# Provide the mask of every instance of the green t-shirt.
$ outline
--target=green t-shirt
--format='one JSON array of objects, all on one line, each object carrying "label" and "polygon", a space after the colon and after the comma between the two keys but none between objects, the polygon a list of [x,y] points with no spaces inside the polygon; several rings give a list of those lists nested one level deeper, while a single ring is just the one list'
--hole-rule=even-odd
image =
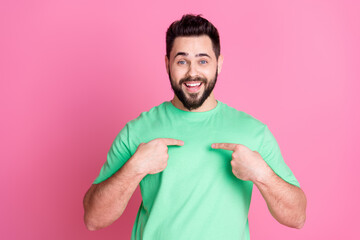
[{"label": "green t-shirt", "polygon": [[252,181],[243,181],[234,176],[230,162],[232,151],[211,148],[211,144],[223,142],[243,144],[254,151],[258,151],[275,173],[291,184],[299,186],[298,182],[284,161],[277,143],[267,126],[250,115],[235,109],[219,101],[214,109],[203,112],[189,112],[178,109],[169,101],[165,101],[127,123],[115,139],[107,155],[107,159],[94,183],[102,182],[114,174],[134,154],[140,142],[148,142],[156,138],[171,138],[183,140],[184,146],[168,146],[168,152],[169,156],[166,169],[159,173],[146,175],[140,183],[142,202],[139,208],[132,232],[131,240],[216,240],[220,239],[235,240],[243,240],[250,239],[248,220],[248,215],[253,185]]}]

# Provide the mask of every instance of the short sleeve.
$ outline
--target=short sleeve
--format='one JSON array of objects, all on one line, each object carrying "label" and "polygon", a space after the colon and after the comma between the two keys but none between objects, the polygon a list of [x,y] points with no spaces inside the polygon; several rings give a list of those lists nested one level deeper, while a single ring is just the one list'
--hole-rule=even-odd
[{"label": "short sleeve", "polygon": [[259,149],[259,152],[262,157],[272,169],[275,173],[285,181],[293,185],[300,187],[299,183],[290,169],[285,163],[281,153],[280,149],[276,140],[273,135],[270,131],[266,124],[264,128],[263,139],[261,145]]},{"label": "short sleeve", "polygon": [[98,176],[93,183],[93,184],[97,184],[109,178],[110,177],[120,169],[127,161],[131,156],[131,154],[129,150],[129,138],[128,125],[126,124],[123,129],[119,132],[112,144],[107,154],[107,159],[103,166],[102,167]]}]

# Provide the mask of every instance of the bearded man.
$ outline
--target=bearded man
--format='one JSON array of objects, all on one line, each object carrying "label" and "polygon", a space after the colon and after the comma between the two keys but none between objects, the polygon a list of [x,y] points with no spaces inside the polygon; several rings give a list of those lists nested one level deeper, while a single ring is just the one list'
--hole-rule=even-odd
[{"label": "bearded man", "polygon": [[306,198],[297,180],[283,159],[278,145],[267,125],[244,112],[235,109],[220,101],[215,99],[213,91],[223,63],[223,57],[220,53],[220,41],[217,29],[207,20],[199,15],[188,14],[171,24],[166,33],[166,53],[165,60],[166,68],[174,94],[173,99],[152,108],[126,124],[115,139],[108,153],[106,162],[84,198],[84,220],[88,230],[96,230],[108,226],[121,216],[137,186],[140,185],[142,199],[133,228],[131,240],[175,240],[179,239],[212,240],[226,239],[231,240],[250,239],[248,220],[248,215],[253,185],[259,189],[273,217],[280,223],[293,228],[300,228],[304,225],[306,212]]}]

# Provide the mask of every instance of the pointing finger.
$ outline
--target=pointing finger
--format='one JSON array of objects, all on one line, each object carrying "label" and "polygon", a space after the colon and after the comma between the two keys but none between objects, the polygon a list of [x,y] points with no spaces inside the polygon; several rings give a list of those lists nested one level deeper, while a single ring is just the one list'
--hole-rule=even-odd
[{"label": "pointing finger", "polygon": [[213,147],[211,148],[218,149],[223,149],[227,150],[234,151],[236,150],[236,146],[239,144],[229,143],[215,143],[211,145]]},{"label": "pointing finger", "polygon": [[160,138],[164,144],[165,143],[167,145],[176,145],[180,146],[184,145],[184,142],[181,140],[169,138]]}]

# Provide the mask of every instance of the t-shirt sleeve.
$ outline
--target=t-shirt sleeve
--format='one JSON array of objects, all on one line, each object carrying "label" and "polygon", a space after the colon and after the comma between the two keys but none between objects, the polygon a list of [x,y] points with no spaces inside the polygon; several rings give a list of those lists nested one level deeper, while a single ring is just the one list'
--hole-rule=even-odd
[{"label": "t-shirt sleeve", "polygon": [[263,135],[263,139],[261,145],[259,149],[259,152],[262,157],[272,169],[275,173],[285,181],[293,185],[300,187],[299,183],[290,169],[285,163],[283,158],[278,144],[272,133],[270,131],[266,124],[265,126]]},{"label": "t-shirt sleeve", "polygon": [[107,154],[107,159],[103,166],[102,167],[98,176],[93,183],[93,184],[97,184],[109,178],[110,177],[120,169],[127,161],[131,156],[131,153],[129,149],[129,138],[128,125],[126,124],[123,129],[119,132],[112,144]]}]

